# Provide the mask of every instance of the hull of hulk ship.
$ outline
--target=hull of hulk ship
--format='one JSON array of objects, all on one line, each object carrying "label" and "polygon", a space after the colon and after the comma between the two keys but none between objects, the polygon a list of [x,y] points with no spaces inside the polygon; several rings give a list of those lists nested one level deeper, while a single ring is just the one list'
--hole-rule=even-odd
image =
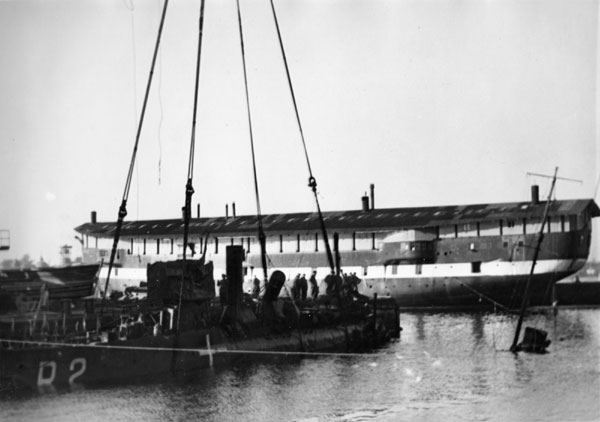
[{"label": "hull of hulk ship", "polygon": [[[592,199],[551,201],[536,262],[534,257],[546,203],[538,199],[537,188],[533,186],[531,200],[524,202],[409,208],[376,209],[368,206],[368,198],[363,196],[363,208],[359,210],[324,212],[331,245],[335,237],[342,271],[358,282],[358,292],[368,296],[391,297],[401,306],[407,308],[520,308],[526,282],[532,272],[529,304],[533,306],[559,304],[561,299],[556,296],[555,283],[575,273],[585,265],[590,250],[592,219],[600,215],[600,210]],[[288,288],[298,275],[310,278],[314,273],[321,294],[325,292],[324,279],[330,270],[316,212],[264,215],[263,224],[267,238],[267,253],[272,267],[282,270],[288,277]],[[182,220],[173,219],[125,222],[117,254],[117,267],[111,276],[109,289],[123,289],[144,285],[146,265],[158,260],[175,259],[182,254]],[[234,215],[191,219],[189,251],[194,254],[204,254],[215,263],[215,274],[224,273],[223,246],[240,243],[246,249],[245,290],[251,292],[253,278],[263,279],[255,217]],[[85,259],[90,262],[107,261],[116,224],[97,222],[92,212],[92,221],[75,228],[86,239]],[[100,279],[105,279],[107,270],[102,269]]]}]

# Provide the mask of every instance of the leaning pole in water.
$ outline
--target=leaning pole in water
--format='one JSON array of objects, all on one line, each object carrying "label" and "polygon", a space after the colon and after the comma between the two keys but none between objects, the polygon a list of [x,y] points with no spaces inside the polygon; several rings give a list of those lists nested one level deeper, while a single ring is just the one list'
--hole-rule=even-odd
[{"label": "leaning pole in water", "polygon": [[519,351],[518,342],[523,321],[529,298],[529,292],[532,279],[541,244],[544,236],[544,230],[552,194],[555,185],[558,168],[556,166],[550,190],[545,207],[540,230],[538,233],[537,241],[534,253],[532,264],[525,288],[517,325],[513,342],[510,348],[511,353]]}]

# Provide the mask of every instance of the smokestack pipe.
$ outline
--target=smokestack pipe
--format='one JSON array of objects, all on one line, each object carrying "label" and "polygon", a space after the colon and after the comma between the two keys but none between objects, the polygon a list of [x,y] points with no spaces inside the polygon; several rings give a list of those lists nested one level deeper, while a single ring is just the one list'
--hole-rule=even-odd
[{"label": "smokestack pipe", "polygon": [[374,201],[375,191],[374,193],[375,188],[374,184],[370,184],[370,188],[371,204],[371,209],[373,210],[375,207],[375,199]]},{"label": "smokestack pipe", "polygon": [[362,200],[362,211],[364,212],[368,212],[369,210],[369,198],[366,194],[361,198]]},{"label": "smokestack pipe", "polygon": [[226,247],[226,263],[227,287],[227,295],[226,302],[228,306],[234,307],[234,313],[241,304],[243,293],[243,263],[245,255],[245,251],[241,245],[232,245]]},{"label": "smokestack pipe", "polygon": [[235,219],[236,215],[236,206],[234,201],[232,204],[232,215]]},{"label": "smokestack pipe", "polygon": [[226,204],[225,207],[225,216],[227,220],[229,216],[229,204]]},{"label": "smokestack pipe", "polygon": [[535,205],[539,204],[539,186],[537,185],[532,185],[531,188],[531,201],[533,205]]},{"label": "smokestack pipe", "polygon": [[200,218],[200,203],[197,203],[197,218]]},{"label": "smokestack pipe", "polygon": [[92,224],[96,224],[97,220],[97,212],[95,211],[91,211],[91,222]]}]

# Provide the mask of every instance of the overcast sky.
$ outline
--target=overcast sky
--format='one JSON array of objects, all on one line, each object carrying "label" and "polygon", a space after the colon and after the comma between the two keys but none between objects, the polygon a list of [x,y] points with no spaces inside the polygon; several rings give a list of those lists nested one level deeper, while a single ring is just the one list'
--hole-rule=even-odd
[{"label": "overcast sky", "polygon": [[[584,180],[582,184],[558,182],[557,199],[594,197],[598,175],[598,1],[364,0],[275,0],[276,7],[311,162],[324,210],[357,209],[371,182],[376,186],[376,207],[426,206],[527,200],[531,183],[539,183],[542,196],[548,194],[549,180],[527,177],[526,172],[551,174],[557,165],[560,176]],[[29,254],[58,265],[58,246],[67,243],[79,251],[73,228],[89,220],[90,211],[97,210],[99,221],[116,221],[147,79],[162,5],[159,0],[0,0],[0,229],[11,230],[11,250],[0,254],[0,260]],[[239,215],[256,211],[235,1],[207,0],[201,71],[194,187],[204,216],[223,215],[225,204],[235,201]],[[129,201],[127,220],[178,217],[183,204],[192,116],[199,1],[179,0],[170,2]],[[308,173],[268,0],[241,0],[252,116],[263,213],[310,211],[316,209],[307,182]]]}]

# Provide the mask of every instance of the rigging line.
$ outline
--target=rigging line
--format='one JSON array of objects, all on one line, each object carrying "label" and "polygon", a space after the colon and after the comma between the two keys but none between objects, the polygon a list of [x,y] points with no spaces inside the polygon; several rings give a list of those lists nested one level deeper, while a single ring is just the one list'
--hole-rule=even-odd
[{"label": "rigging line", "polygon": [[132,176],[142,128],[150,90],[151,84],[153,78],[154,70],[158,53],[161,36],[168,3],[168,0],[165,0],[155,47],[148,79],[140,117],[137,130],[133,151],[126,183],[123,195],[123,201],[127,201],[129,193]]},{"label": "rigging line", "polygon": [[[151,84],[158,51],[168,4],[168,0],[165,0],[160,22],[150,71],[143,104],[133,150],[129,169],[122,200],[118,213],[118,220],[117,220],[107,276],[103,296],[103,304],[105,299],[113,266],[124,218],[127,214],[126,204],[129,194],[132,176],[142,127]],[[101,316],[103,311],[102,306]]]},{"label": "rigging line", "polygon": [[[132,51],[132,71],[133,93],[133,117],[134,121],[138,113],[137,108],[137,69],[136,65],[137,61],[136,47],[135,32],[135,7],[133,1],[134,0],[130,0],[131,7],[126,2],[125,6],[130,12],[131,37]],[[136,219],[139,219],[139,173],[136,168]],[[133,128],[135,131],[135,122]]]},{"label": "rigging line", "polygon": [[461,281],[456,277],[452,277],[451,279],[457,281],[461,286],[465,287],[481,298],[482,298],[499,307],[509,312],[512,311],[507,307],[487,296],[467,284],[466,284]]},{"label": "rigging line", "polygon": [[278,37],[283,60],[286,72],[288,83],[297,121],[301,138],[306,159],[310,178],[312,179],[313,177],[312,171],[308,154],[305,140],[301,123],[299,114],[292,83],[286,56],[283,44],[279,26],[277,17],[274,5],[273,0],[270,0],[271,7],[273,15]]},{"label": "rigging line", "polygon": [[[162,145],[161,136],[163,121],[163,113],[162,90],[162,55],[159,51],[159,61],[158,65],[159,69],[158,88],[159,117],[158,128],[157,133],[158,131],[158,146],[159,150],[158,169],[158,184],[161,185],[162,156]],[[156,3],[159,5],[159,2]]]},{"label": "rigging line", "polygon": [[323,234],[323,241],[325,244],[327,256],[331,271],[333,272],[335,267],[332,252],[328,240],[328,236],[318,198],[317,189],[317,183],[312,171],[306,145],[298,109],[294,91],[284,47],[273,0],[270,0],[271,7],[283,60],[293,104],[305,155],[309,174],[309,181],[308,185],[313,191],[317,207],[321,230]]},{"label": "rigging line", "polygon": [[187,179],[185,191],[184,222],[183,245],[183,266],[180,286],[177,325],[177,331],[179,329],[181,310],[183,287],[185,277],[186,265],[186,256],[188,243],[189,229],[189,224],[191,216],[191,198],[194,192],[192,181],[193,177],[196,126],[199,83],[201,56],[205,0],[201,0],[198,33],[198,40],[194,98],[194,104],[192,118],[192,125],[189,156]]},{"label": "rigging line", "polygon": [[266,239],[262,220],[262,216],[259,193],[255,151],[252,126],[248,86],[247,73],[243,35],[242,22],[239,0],[236,0],[241,50],[242,61],[247,110],[252,161],[254,181],[256,205],[257,209],[258,236],[261,249],[261,261],[263,268],[265,284],[268,282],[266,255]]},{"label": "rigging line", "polygon": [[236,354],[269,355],[298,356],[320,356],[343,357],[366,357],[370,358],[391,356],[392,353],[383,352],[367,353],[337,352],[318,352],[296,351],[245,350],[243,349],[225,349],[217,347],[213,348],[199,348],[159,347],[152,347],[121,345],[106,345],[95,343],[69,343],[27,340],[20,340],[0,338],[2,344],[12,345],[12,344],[25,346],[34,345],[39,345],[53,347],[87,348],[94,349],[135,350],[140,351],[146,351],[151,353],[160,352],[172,352],[181,353],[185,352],[194,353],[202,355],[217,354]]}]

